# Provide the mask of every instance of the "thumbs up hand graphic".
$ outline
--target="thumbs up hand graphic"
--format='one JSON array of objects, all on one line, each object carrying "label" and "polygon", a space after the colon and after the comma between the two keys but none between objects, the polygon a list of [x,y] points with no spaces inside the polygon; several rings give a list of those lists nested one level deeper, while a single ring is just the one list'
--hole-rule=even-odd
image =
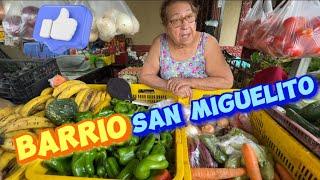
[{"label": "thumbs up hand graphic", "polygon": [[53,21],[50,19],[43,19],[42,24],[40,32],[40,36],[44,38],[48,38],[49,36],[53,39],[57,40],[70,41],[72,38],[76,30],[77,26],[77,22],[75,19],[69,18],[69,12],[66,8],[62,8],[59,15],[57,19]]}]

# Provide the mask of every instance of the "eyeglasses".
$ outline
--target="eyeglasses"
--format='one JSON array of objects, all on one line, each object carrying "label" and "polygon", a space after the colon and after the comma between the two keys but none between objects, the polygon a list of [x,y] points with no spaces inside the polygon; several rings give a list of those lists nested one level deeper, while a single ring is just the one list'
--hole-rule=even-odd
[{"label": "eyeglasses", "polygon": [[192,23],[195,22],[196,18],[197,17],[193,14],[189,14],[191,15],[188,15],[184,17],[177,19],[173,19],[168,22],[175,28],[182,26],[182,25],[185,19],[188,23]]}]

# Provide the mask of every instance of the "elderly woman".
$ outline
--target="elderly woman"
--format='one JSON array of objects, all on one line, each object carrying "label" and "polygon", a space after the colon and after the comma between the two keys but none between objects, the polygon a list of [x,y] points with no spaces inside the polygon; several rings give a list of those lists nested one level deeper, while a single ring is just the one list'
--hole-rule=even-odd
[{"label": "elderly woman", "polygon": [[162,5],[161,10],[161,17],[166,33],[162,34],[154,39],[147,58],[140,74],[140,82],[150,86],[154,88],[171,91],[176,95],[183,97],[191,96],[191,88],[198,89],[209,90],[218,89],[231,88],[233,84],[233,77],[230,68],[226,62],[216,39],[212,36],[206,33],[196,31],[196,21],[198,10],[196,4],[191,0],[165,0]]}]

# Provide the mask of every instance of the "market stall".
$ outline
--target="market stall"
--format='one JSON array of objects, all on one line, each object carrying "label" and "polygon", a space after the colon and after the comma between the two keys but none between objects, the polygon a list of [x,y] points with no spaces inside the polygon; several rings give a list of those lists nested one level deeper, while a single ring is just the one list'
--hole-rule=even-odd
[{"label": "market stall", "polygon": [[[240,89],[248,89],[258,84],[269,84],[306,74],[312,75],[319,85],[320,58],[319,13],[320,2],[308,2],[298,1],[282,3],[274,9],[265,14],[264,7],[267,1],[256,1],[239,30],[239,39],[241,46],[222,46],[221,49],[234,77],[233,89],[204,90],[192,89],[192,96],[184,98],[175,95],[171,92],[153,88],[139,83],[140,72],[150,49],[150,45],[133,45],[132,38],[139,30],[139,21],[124,1],[86,1],[50,2],[56,6],[73,5],[87,6],[93,14],[88,45],[82,49],[71,48],[61,53],[55,53],[50,44],[39,42],[32,37],[40,6],[49,2],[40,2],[33,4],[23,1],[16,1],[7,8],[3,24],[6,35],[5,45],[16,49],[24,55],[23,59],[11,58],[4,50],[0,65],[0,98],[5,99],[0,106],[0,179],[63,179],[67,180],[78,179],[88,180],[99,179],[180,180],[185,179],[261,179],[266,180],[281,179],[320,179],[320,93],[310,99],[304,99],[294,103],[276,105],[266,109],[255,109],[249,112],[237,111],[230,115],[208,120],[202,124],[192,123],[191,118],[193,101],[235,92]],[[184,126],[148,133],[141,137],[133,134],[133,116],[144,112],[149,119],[153,110],[160,110],[178,103],[182,108],[181,112],[186,124]],[[34,152],[27,164],[22,160],[17,139],[23,135],[30,137],[30,142],[26,140],[19,145],[32,144],[39,149],[33,151],[30,147],[24,155]],[[165,117],[169,119],[174,117],[172,111],[170,115],[160,113],[145,124],[141,121],[140,127],[151,126],[150,121],[154,122],[154,129],[161,128],[159,118]],[[242,57],[243,46],[256,52],[250,54],[249,58]],[[225,4],[220,2],[210,4],[223,13]],[[124,140],[127,133],[119,134],[123,126],[133,135]],[[314,13],[301,11],[300,6],[310,7]],[[221,23],[213,33],[220,35]],[[112,119],[119,116],[123,121]],[[293,19],[297,16],[304,20]],[[210,12],[203,11],[202,16]],[[211,15],[220,18],[220,14]],[[206,6],[202,1],[199,5]],[[297,24],[303,28],[298,29]]]}]

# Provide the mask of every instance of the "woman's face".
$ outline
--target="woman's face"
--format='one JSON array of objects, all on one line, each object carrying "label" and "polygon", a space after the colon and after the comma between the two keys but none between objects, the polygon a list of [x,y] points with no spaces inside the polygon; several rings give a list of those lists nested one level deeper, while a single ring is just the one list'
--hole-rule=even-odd
[{"label": "woman's face", "polygon": [[196,37],[196,16],[193,12],[189,3],[185,2],[175,2],[174,4],[170,5],[167,9],[167,13],[168,23],[166,27],[167,32],[171,39],[178,45],[187,45],[193,42],[195,37]]}]

